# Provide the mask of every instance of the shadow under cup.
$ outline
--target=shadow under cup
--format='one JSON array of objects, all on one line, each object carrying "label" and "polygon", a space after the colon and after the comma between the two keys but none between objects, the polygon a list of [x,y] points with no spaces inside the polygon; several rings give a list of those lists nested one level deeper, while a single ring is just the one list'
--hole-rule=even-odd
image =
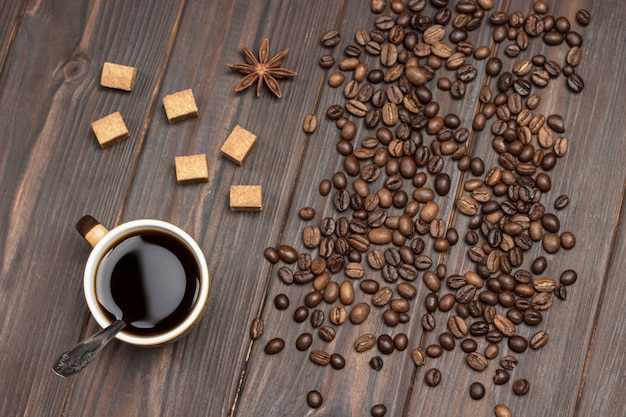
[{"label": "shadow under cup", "polygon": [[174,341],[181,337],[199,321],[206,307],[210,283],[205,257],[198,245],[187,233],[172,224],[158,220],[145,219],[127,222],[106,233],[94,247],[87,262],[84,278],[84,291],[89,310],[99,325],[104,328],[117,319],[124,319],[128,326],[115,337],[119,340],[138,346],[157,346]]}]

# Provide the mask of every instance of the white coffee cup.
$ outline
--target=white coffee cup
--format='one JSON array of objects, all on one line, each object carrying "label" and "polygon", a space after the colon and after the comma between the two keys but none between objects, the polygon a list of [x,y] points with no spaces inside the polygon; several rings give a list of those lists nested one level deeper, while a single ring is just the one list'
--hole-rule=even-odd
[{"label": "white coffee cup", "polygon": [[122,331],[115,336],[119,340],[136,346],[157,346],[177,340],[188,332],[201,318],[206,308],[210,284],[210,279],[204,254],[196,242],[184,231],[176,226],[160,220],[148,219],[143,219],[131,221],[122,224],[109,231],[91,216],[83,216],[76,225],[77,229],[93,248],[87,261],[84,274],[84,293],[89,310],[98,324],[104,328],[114,321],[107,315],[98,301],[96,280],[99,265],[106,254],[122,242],[131,237],[143,234],[157,233],[173,237],[182,244],[195,261],[198,268],[198,288],[193,304],[187,313],[178,324],[160,333],[143,335]]}]

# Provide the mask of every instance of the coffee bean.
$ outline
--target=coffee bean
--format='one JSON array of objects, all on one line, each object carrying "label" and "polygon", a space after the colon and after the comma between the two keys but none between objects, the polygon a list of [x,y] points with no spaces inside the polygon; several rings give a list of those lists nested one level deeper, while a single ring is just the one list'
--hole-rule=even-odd
[{"label": "coffee bean", "polygon": [[519,378],[521,379],[516,379],[513,383],[513,392],[517,395],[521,396],[525,395],[529,391],[530,385],[527,379],[523,378]]},{"label": "coffee bean", "polygon": [[319,309],[315,309],[311,314],[310,318],[311,326],[315,328],[316,328],[320,327],[323,323],[324,321],[325,315],[323,311]]},{"label": "coffee bean", "polygon": [[581,76],[575,73],[569,75],[567,80],[567,84],[570,89],[575,93],[579,93],[583,90],[585,85],[584,81]]},{"label": "coffee bean", "polygon": [[372,407],[371,412],[371,416],[374,417],[384,417],[387,411],[386,405],[382,404],[377,404]]},{"label": "coffee bean", "polygon": [[477,352],[470,352],[466,358],[466,363],[473,369],[480,372],[484,371],[488,365],[488,361],[486,357],[481,354]]},{"label": "coffee bean", "polygon": [[337,353],[333,353],[330,357],[330,365],[335,369],[339,370],[344,368],[346,364],[345,359],[342,355]]},{"label": "coffee bean", "polygon": [[274,298],[274,302],[275,306],[278,310],[284,310],[288,308],[289,306],[289,299],[287,295],[283,294],[279,294]]},{"label": "coffee bean", "polygon": [[461,349],[466,353],[474,352],[477,348],[477,344],[475,340],[471,339],[464,339],[461,343]]},{"label": "coffee bean", "polygon": [[273,264],[277,263],[280,259],[278,252],[275,248],[269,247],[264,250],[264,255],[267,260],[271,263]]},{"label": "coffee bean", "polygon": [[528,341],[523,337],[518,335],[514,335],[508,339],[508,347],[514,352],[518,353],[522,353],[527,349],[528,345]]},{"label": "coffee bean", "polygon": [[288,285],[293,283],[294,281],[294,277],[293,272],[290,268],[286,266],[282,266],[278,271],[278,275],[282,282]]},{"label": "coffee bean", "polygon": [[330,354],[327,352],[323,350],[317,349],[319,350],[313,350],[309,355],[309,357],[310,361],[320,366],[325,366],[329,364],[331,359],[330,358]]},{"label": "coffee bean", "polygon": [[355,351],[360,353],[368,350],[372,348],[376,345],[377,341],[374,335],[370,333],[367,333],[362,335],[355,341],[354,346]]},{"label": "coffee bean", "polygon": [[346,309],[342,306],[334,306],[331,310],[329,314],[329,321],[334,324],[337,325],[344,323],[347,318],[348,315]]},{"label": "coffee bean", "polygon": [[249,333],[252,340],[256,340],[260,338],[262,336],[264,328],[264,322],[262,318],[256,317],[252,322],[250,326]]},{"label": "coffee bean", "polygon": [[349,313],[349,317],[350,321],[354,324],[360,324],[364,322],[368,317],[370,312],[370,308],[369,304],[363,302],[355,305]]},{"label": "coffee bean", "polygon": [[266,354],[271,355],[277,354],[278,353],[282,351],[285,345],[285,343],[283,339],[279,338],[274,338],[269,341],[266,345],[264,350]]},{"label": "coffee bean", "polygon": [[320,182],[318,192],[319,190],[320,195],[325,196],[329,194],[332,188],[332,184],[330,180],[326,179]]},{"label": "coffee bean", "polygon": [[577,11],[575,17],[577,22],[582,26],[586,26],[590,23],[591,19],[591,15],[589,11],[585,9],[582,9]]},{"label": "coffee bean", "polygon": [[341,36],[339,31],[335,30],[329,30],[322,35],[320,39],[321,44],[325,47],[331,48],[334,47],[339,44],[341,40]]},{"label": "coffee bean", "polygon": [[306,350],[312,345],[313,339],[312,335],[309,333],[304,333],[300,335],[297,337],[295,344],[297,350],[302,351]]},{"label": "coffee bean", "polygon": [[431,386],[437,386],[441,381],[441,373],[439,369],[435,368],[430,368],[426,373],[424,379],[427,385]]},{"label": "coffee bean", "polygon": [[547,332],[543,331],[539,331],[531,336],[529,343],[530,347],[535,350],[539,349],[546,345],[548,342],[549,337],[548,336]]},{"label": "coffee bean", "polygon": [[514,357],[510,355],[506,355],[508,356],[505,356],[501,359],[500,364],[503,368],[510,371],[514,369],[517,366],[518,362],[517,358]]},{"label": "coffee bean", "polygon": [[282,245],[278,247],[278,255],[280,259],[281,260],[286,263],[291,264],[296,262],[298,257],[298,254],[294,248],[290,246],[286,245]]},{"label": "coffee bean", "polygon": [[307,392],[307,404],[312,408],[316,409],[322,406],[323,402],[323,398],[322,394],[318,391],[314,390]]},{"label": "coffee bean", "polygon": [[295,310],[294,315],[294,320],[299,323],[304,321],[308,318],[309,314],[309,312],[308,308],[304,306],[300,306]]},{"label": "coffee bean", "polygon": [[506,370],[502,369],[497,369],[492,379],[495,385],[502,385],[507,383],[510,377],[510,375]]},{"label": "coffee bean", "polygon": [[510,409],[505,405],[501,404],[497,404],[494,409],[495,416],[498,417],[512,417],[512,413]]},{"label": "coffee bean", "polygon": [[479,400],[483,398],[485,394],[485,389],[484,385],[479,382],[475,382],[470,385],[469,396],[474,400]]},{"label": "coffee bean", "polygon": [[452,315],[448,320],[447,324],[450,331],[457,339],[464,337],[468,332],[468,328],[467,324],[463,318],[457,315]]},{"label": "coffee bean", "polygon": [[382,369],[384,363],[382,358],[379,356],[375,356],[371,358],[369,362],[370,366],[373,370],[378,371]]}]

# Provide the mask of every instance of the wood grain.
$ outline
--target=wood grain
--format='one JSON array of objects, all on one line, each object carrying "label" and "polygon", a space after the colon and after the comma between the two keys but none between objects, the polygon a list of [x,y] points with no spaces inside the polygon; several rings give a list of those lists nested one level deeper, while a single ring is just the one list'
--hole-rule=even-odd
[{"label": "wood grain", "polygon": [[[132,6],[106,5],[101,2],[51,3],[30,4],[21,20],[19,30],[11,47],[11,55],[4,69],[2,85],[2,108],[7,109],[1,121],[3,140],[0,174],[2,178],[2,266],[1,283],[3,303],[0,309],[3,318],[1,330],[2,350],[1,415],[61,415],[76,379],[64,380],[54,375],[50,368],[54,357],[84,336],[83,328],[88,315],[82,292],[82,273],[90,246],[75,232],[73,224],[87,211],[109,227],[113,224],[139,143],[139,134],[158,74],[146,72],[146,68],[160,68],[166,49],[169,32],[161,29],[173,26],[176,7],[167,12],[154,8],[150,2],[136,3]],[[88,124],[113,110],[124,112],[132,137],[124,143],[105,151],[100,149]],[[131,96],[99,88],[100,67],[105,60],[127,63],[141,68],[137,89]],[[150,35],[140,37],[141,42],[129,42],[133,33]]]},{"label": "wood grain", "polygon": [[[331,52],[338,59],[358,28],[372,29],[375,16],[363,0],[321,1],[237,0],[229,2],[186,0],[165,3],[152,0],[126,2],[86,1],[10,2],[0,7],[0,93],[2,145],[0,152],[0,353],[0,415],[228,416],[369,415],[373,404],[384,403],[390,416],[415,415],[440,416],[492,415],[495,403],[509,404],[515,416],[560,415],[564,416],[625,415],[626,401],[621,391],[626,380],[623,317],[624,221],[626,130],[623,119],[626,56],[618,52],[625,37],[626,6],[617,0],[549,2],[553,16],[567,16],[584,38],[582,64],[575,69],[587,83],[581,95],[570,94],[562,76],[540,92],[543,101],[537,112],[563,114],[570,148],[551,173],[553,189],[544,198],[549,209],[559,193],[570,196],[570,206],[558,213],[562,230],[572,230],[578,239],[575,249],[548,256],[547,274],[556,278],[566,268],[576,269],[579,277],[565,301],[557,300],[538,327],[519,327],[524,336],[546,329],[551,339],[542,350],[524,352],[511,378],[526,377],[532,382],[528,396],[515,397],[509,384],[493,387],[494,362],[482,374],[468,369],[459,347],[419,369],[412,365],[410,349],[434,343],[449,314],[437,313],[437,331],[423,335],[420,322],[427,290],[421,287],[411,305],[409,323],[393,328],[385,326],[376,307],[365,324],[338,326],[336,340],[324,344],[307,321],[299,325],[291,318],[311,286],[284,285],[277,277],[277,268],[263,258],[264,247],[288,244],[304,252],[300,234],[307,223],[297,216],[300,207],[313,206],[317,213],[313,223],[335,213],[331,196],[320,197],[318,183],[344,168],[335,150],[339,130],[324,116],[328,105],[345,102],[341,88],[332,90],[316,60],[328,51],[319,44],[319,35],[336,26],[343,35],[343,43]],[[212,280],[209,309],[197,328],[181,341],[156,349],[142,349],[114,342],[86,370],[70,379],[60,379],[49,370],[53,359],[68,346],[98,329],[83,301],[81,278],[90,247],[74,229],[74,223],[87,212],[109,227],[135,218],[160,218],[189,231],[205,252]],[[284,96],[279,101],[266,90],[259,99],[253,90],[233,92],[241,77],[225,64],[243,61],[241,42],[256,53],[264,38],[270,41],[271,54],[290,48],[283,66],[299,73],[295,78],[280,81]],[[364,332],[410,335],[408,350],[383,356],[384,368],[376,373],[367,363],[377,352],[355,353],[351,343]],[[132,138],[101,151],[88,123],[115,111],[122,112]],[[478,87],[486,80],[483,62],[476,62],[480,76],[470,86],[464,101],[432,88],[443,113],[456,112],[468,128],[477,107]],[[210,183],[181,186],[175,182],[174,156],[207,153]],[[219,154],[220,146],[237,123],[257,135],[260,140],[241,167]],[[163,96],[192,87],[200,117],[170,126],[161,105]],[[136,88],[130,94],[99,87],[99,75],[104,60],[139,68]],[[314,347],[341,353],[348,363],[342,371],[316,365],[294,347],[295,338],[305,330],[314,333]],[[263,185],[263,212],[234,214],[228,207],[228,187],[239,184]],[[476,133],[470,154],[483,158],[487,167],[497,164],[488,129]],[[469,219],[455,212],[453,192],[439,200],[441,217],[463,234]],[[472,268],[461,243],[442,258],[454,273]],[[541,53],[562,63],[568,47],[548,48],[534,41],[519,58]],[[247,330],[255,316],[265,319],[265,334],[253,344]],[[279,336],[286,340],[285,351],[273,356],[262,352],[267,340]],[[472,381],[483,381],[488,393],[482,401],[471,401],[467,392]],[[430,389],[422,380],[429,367],[442,369],[441,385]],[[306,393],[314,388],[323,393],[325,404],[315,411],[306,404]],[[460,175],[452,160],[445,166],[457,191],[471,174]],[[305,115],[313,112],[318,116],[319,129],[308,136],[301,128]],[[497,8],[530,12],[531,2],[497,1]],[[494,47],[488,28],[471,33],[472,43]],[[593,22],[585,29],[573,22],[576,10],[589,9]],[[286,311],[277,311],[272,302],[278,293],[287,293],[292,303]],[[525,255],[525,266],[543,251],[537,245]],[[360,128],[356,142],[372,132]],[[357,289],[357,301],[369,299]],[[429,243],[427,253],[439,260]],[[350,279],[336,274],[337,282]]]}]

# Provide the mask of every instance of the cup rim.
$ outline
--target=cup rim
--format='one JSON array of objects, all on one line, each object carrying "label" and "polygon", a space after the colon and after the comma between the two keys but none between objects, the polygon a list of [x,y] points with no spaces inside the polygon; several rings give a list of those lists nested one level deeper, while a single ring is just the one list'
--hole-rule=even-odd
[{"label": "cup rim", "polygon": [[116,339],[131,344],[139,346],[156,346],[174,341],[183,336],[201,317],[206,307],[210,284],[209,274],[205,256],[199,246],[191,236],[179,227],[165,221],[154,219],[138,219],[121,224],[110,230],[93,248],[86,263],[83,282],[84,294],[89,310],[96,321],[103,329],[113,322],[103,314],[96,300],[95,287],[95,275],[98,264],[104,254],[108,252],[113,245],[118,243],[123,236],[147,229],[158,230],[171,234],[182,240],[195,257],[200,271],[200,280],[198,297],[194,306],[186,318],[177,326],[167,332],[158,335],[142,336],[129,334],[122,331],[116,335]]}]

